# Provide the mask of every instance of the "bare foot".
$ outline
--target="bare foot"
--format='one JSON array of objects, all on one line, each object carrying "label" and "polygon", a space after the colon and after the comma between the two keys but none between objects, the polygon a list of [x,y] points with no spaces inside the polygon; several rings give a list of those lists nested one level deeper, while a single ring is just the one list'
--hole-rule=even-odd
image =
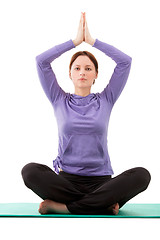
[{"label": "bare foot", "polygon": [[68,214],[70,213],[67,208],[65,204],[56,202],[51,200],[45,199],[47,200],[45,200],[42,202],[41,203],[38,210],[40,214],[46,214],[55,213]]},{"label": "bare foot", "polygon": [[115,204],[114,204],[108,208],[109,212],[110,212],[114,215],[117,215],[119,212],[119,204],[117,203]]}]

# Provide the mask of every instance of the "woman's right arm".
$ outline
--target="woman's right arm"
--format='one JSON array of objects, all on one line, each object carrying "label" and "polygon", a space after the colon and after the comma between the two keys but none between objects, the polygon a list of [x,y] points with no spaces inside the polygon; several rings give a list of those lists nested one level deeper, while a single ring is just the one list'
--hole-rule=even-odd
[{"label": "woman's right arm", "polygon": [[57,45],[50,49],[44,52],[37,56],[36,57],[37,69],[40,81],[43,89],[46,95],[52,104],[55,104],[58,99],[59,99],[66,94],[63,90],[59,85],[57,81],[56,77],[53,71],[51,66],[51,62],[65,52],[75,47],[75,46],[72,40],[70,38],[70,40],[58,45]]},{"label": "woman's right arm", "polygon": [[52,104],[55,104],[57,100],[64,96],[66,94],[59,85],[56,79],[56,77],[53,71],[51,66],[51,62],[65,52],[73,48],[74,48],[80,44],[84,41],[84,15],[82,12],[81,15],[77,35],[75,39],[74,40],[70,39],[70,40],[61,44],[57,45],[50,49],[44,52],[36,57],[37,67],[37,69],[40,81],[44,91],[46,95]]}]

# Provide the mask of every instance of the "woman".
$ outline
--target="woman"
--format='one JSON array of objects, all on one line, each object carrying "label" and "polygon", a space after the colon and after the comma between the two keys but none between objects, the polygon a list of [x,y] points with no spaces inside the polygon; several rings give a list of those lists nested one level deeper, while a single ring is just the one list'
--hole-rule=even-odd
[{"label": "woman", "polygon": [[[131,57],[130,57],[114,47],[97,39],[93,39],[90,34],[88,28],[85,13],[82,12],[76,39],[57,45],[36,57],[39,77],[44,91],[51,103],[53,107],[58,126],[59,140],[58,157],[53,161],[54,171],[45,165],[34,163],[27,164],[22,170],[22,176],[25,184],[29,188],[44,200],[39,207],[39,212],[42,214],[56,213],[71,214],[118,214],[120,208],[129,200],[147,188],[150,181],[150,174],[145,168],[139,167],[128,170],[113,178],[113,171],[111,165],[107,147],[107,136],[109,117],[114,104],[125,86],[130,71],[131,63]],[[91,88],[95,81],[98,75],[98,65],[97,61],[93,55],[85,50],[74,54],[71,60],[69,68],[69,77],[73,82],[75,89],[74,94],[67,93],[62,90],[51,67],[51,62],[65,52],[81,44],[83,41],[103,52],[117,63],[109,83],[101,93],[90,93]]]}]

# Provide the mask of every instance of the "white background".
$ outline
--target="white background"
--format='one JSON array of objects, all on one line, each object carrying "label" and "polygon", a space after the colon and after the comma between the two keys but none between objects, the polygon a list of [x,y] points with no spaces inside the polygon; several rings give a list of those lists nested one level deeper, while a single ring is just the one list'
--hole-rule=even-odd
[{"label": "white background", "polygon": [[[132,1],[124,0],[75,1],[31,0],[24,1],[16,0],[7,0],[0,3],[0,27],[1,31],[0,58],[0,140],[0,202],[41,202],[40,198],[26,188],[21,177],[21,170],[24,165],[30,162],[44,163],[52,168],[52,162],[58,154],[58,138],[57,125],[52,106],[43,91],[38,78],[35,61],[35,56],[56,45],[76,37],[81,11],[85,11],[90,32],[93,37],[110,44],[132,57],[132,65],[129,77],[126,85],[114,107],[110,119],[108,137],[108,147],[113,169],[116,175],[132,167],[141,166],[146,168],[150,171],[152,179],[148,189],[130,201],[134,203],[160,203],[159,184],[159,164],[160,154],[159,150],[160,122],[159,106],[160,98],[159,92],[160,86],[159,56],[160,52],[160,45],[159,24],[160,20],[158,0],[136,0]],[[92,88],[91,92],[101,92],[108,83],[116,63],[102,52],[83,42],[81,45],[63,54],[52,63],[59,85],[67,92],[74,93],[74,87],[68,75],[68,67],[72,55],[79,50],[87,50],[93,53],[99,62],[99,76]],[[3,230],[11,234],[7,230],[10,225],[14,230],[15,236],[20,237],[14,226],[20,226],[25,232],[25,223],[33,230],[33,224],[38,224],[35,237],[57,235],[60,239],[74,236],[72,226],[74,219],[67,220],[57,219],[55,225],[54,219],[38,220],[23,219],[23,221],[16,219],[0,219],[4,226]],[[101,236],[117,236],[114,231],[123,228],[132,229],[133,223],[141,231],[136,220],[116,220],[92,219],[92,224],[96,226]],[[84,223],[84,236],[91,236],[96,240],[99,236],[93,232],[94,227],[87,232],[86,221],[76,219],[77,225],[73,226],[74,230],[82,229]],[[139,220],[143,227],[149,225],[155,228],[157,222],[143,221]],[[61,226],[71,226],[63,231]],[[45,236],[39,230],[48,231]],[[148,237],[151,232],[150,228],[144,228],[148,231]],[[71,232],[70,236],[65,234],[65,230]],[[136,237],[136,231],[129,237]],[[88,220],[87,224],[91,224],[91,220]],[[53,229],[47,227],[53,225]]]}]

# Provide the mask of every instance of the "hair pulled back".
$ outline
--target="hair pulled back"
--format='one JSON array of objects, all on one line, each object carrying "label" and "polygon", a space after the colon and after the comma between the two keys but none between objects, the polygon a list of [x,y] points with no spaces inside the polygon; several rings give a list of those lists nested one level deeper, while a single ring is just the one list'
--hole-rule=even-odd
[{"label": "hair pulled back", "polygon": [[76,52],[72,57],[69,65],[69,70],[71,70],[72,65],[74,61],[75,61],[77,57],[82,56],[88,56],[89,58],[93,63],[95,67],[96,72],[98,73],[98,63],[94,55],[91,53],[87,51],[78,51],[80,52]]}]

